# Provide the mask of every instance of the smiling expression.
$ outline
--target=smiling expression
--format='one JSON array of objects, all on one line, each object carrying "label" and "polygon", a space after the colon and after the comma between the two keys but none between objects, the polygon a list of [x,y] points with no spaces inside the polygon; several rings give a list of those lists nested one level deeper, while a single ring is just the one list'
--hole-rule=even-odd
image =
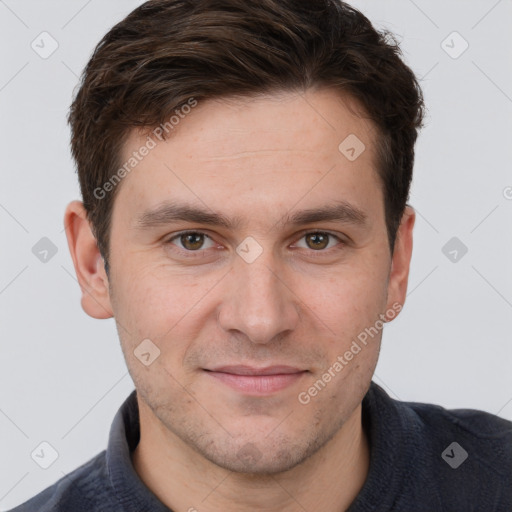
[{"label": "smiling expression", "polygon": [[[365,346],[306,406],[298,401],[298,395],[318,381],[359,334],[402,297],[392,279],[382,188],[376,169],[374,124],[356,114],[354,105],[331,90],[311,90],[303,94],[289,92],[230,101],[212,99],[199,104],[177,127],[171,138],[157,144],[122,182],[112,210],[110,301],[129,371],[151,418],[170,439],[178,440],[215,464],[234,471],[270,473],[290,469],[318,451],[355,414],[370,383],[378,359],[380,334]],[[160,355],[147,367],[133,354],[142,341],[149,339]],[[338,146],[352,134],[365,146],[356,159],[347,158]],[[124,148],[123,161],[146,141],[147,134],[133,131]]]}]

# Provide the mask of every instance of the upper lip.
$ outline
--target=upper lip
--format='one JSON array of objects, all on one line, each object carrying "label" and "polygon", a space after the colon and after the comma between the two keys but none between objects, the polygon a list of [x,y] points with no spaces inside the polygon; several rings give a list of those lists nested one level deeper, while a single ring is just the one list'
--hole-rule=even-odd
[{"label": "upper lip", "polygon": [[287,374],[300,373],[304,371],[298,368],[285,365],[277,365],[258,368],[244,365],[233,365],[231,366],[223,366],[205,369],[209,371],[227,373],[237,375],[270,375]]}]

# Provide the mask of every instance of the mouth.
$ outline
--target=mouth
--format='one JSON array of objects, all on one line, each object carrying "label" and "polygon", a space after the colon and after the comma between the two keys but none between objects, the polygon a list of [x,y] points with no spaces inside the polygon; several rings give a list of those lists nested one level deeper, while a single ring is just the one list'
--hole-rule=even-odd
[{"label": "mouth", "polygon": [[282,365],[276,366],[271,366],[260,368],[242,365],[224,366],[204,370],[208,376],[225,385],[235,390],[244,394],[259,396],[272,394],[282,390],[297,382],[308,371],[294,367]]}]

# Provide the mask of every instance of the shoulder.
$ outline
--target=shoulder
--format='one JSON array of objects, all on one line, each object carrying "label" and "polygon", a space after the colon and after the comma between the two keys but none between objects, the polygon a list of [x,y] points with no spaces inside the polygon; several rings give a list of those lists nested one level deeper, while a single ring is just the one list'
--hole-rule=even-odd
[{"label": "shoulder", "polygon": [[109,487],[109,482],[106,467],[106,451],[104,450],[90,460],[25,502],[8,512],[58,512],[62,511],[87,512],[113,511],[112,496]]},{"label": "shoulder", "polygon": [[503,467],[512,463],[512,422],[490,413],[474,409],[447,409],[438,405],[415,402],[402,402],[403,406],[408,408],[415,414],[422,429],[429,433],[431,439],[446,440],[450,434],[455,440],[465,441],[468,449],[472,451],[474,456],[481,460],[487,460],[490,467],[494,468],[499,474]]},{"label": "shoulder", "polygon": [[487,412],[473,409],[447,409],[438,405],[415,402],[401,402],[398,407],[402,414],[409,416],[411,426],[416,432],[413,445],[416,449],[415,460],[421,482],[433,482],[442,503],[463,509],[472,510],[477,503],[486,510],[502,510],[504,506],[512,508],[512,422]]},{"label": "shoulder", "polygon": [[499,512],[512,509],[512,422],[486,412],[474,409],[448,409],[436,404],[398,400],[390,397],[385,390],[373,381],[363,403],[363,422],[372,442],[370,475],[371,485],[365,500],[378,507],[379,503],[373,496],[375,487],[379,501],[388,500],[388,510],[423,511],[453,510]]}]

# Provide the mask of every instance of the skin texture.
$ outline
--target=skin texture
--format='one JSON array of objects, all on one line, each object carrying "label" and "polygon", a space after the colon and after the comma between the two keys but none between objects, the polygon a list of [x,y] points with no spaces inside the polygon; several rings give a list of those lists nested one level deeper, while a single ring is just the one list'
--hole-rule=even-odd
[{"label": "skin texture", "polygon": [[[71,202],[65,212],[68,242],[81,288],[83,310],[95,319],[114,316],[127,365],[137,390],[141,425],[141,440],[133,455],[134,467],[147,486],[169,507],[176,511],[246,511],[345,510],[361,489],[369,468],[369,444],[361,422],[361,402],[370,384],[381,344],[382,329],[305,405],[298,400],[299,393],[306,391],[347,351],[360,332],[376,324],[379,316],[405,303],[415,211],[406,207],[392,257],[388,245],[381,185],[375,167],[375,126],[358,114],[357,104],[333,91],[324,89],[199,103],[166,141],[159,143],[122,181],[113,208],[109,280],[80,201]],[[286,364],[306,371],[285,389],[261,396],[232,389],[206,371],[220,365],[243,365],[258,367]],[[137,227],[137,217],[167,200],[179,201],[241,221],[234,229],[183,221],[142,229]],[[323,207],[336,201],[346,201],[366,214],[366,223],[323,221],[298,225],[281,225],[280,221],[299,210]],[[367,148],[352,162],[337,147],[349,134],[355,134]],[[147,367],[134,354],[134,349],[146,338],[161,350],[159,357]],[[250,264],[235,249],[248,237],[255,239],[263,252]],[[146,141],[146,135],[134,130],[125,145],[122,162]],[[174,236],[184,230],[200,231],[199,238],[189,242]],[[335,235],[320,239],[304,234],[304,230]]]}]

